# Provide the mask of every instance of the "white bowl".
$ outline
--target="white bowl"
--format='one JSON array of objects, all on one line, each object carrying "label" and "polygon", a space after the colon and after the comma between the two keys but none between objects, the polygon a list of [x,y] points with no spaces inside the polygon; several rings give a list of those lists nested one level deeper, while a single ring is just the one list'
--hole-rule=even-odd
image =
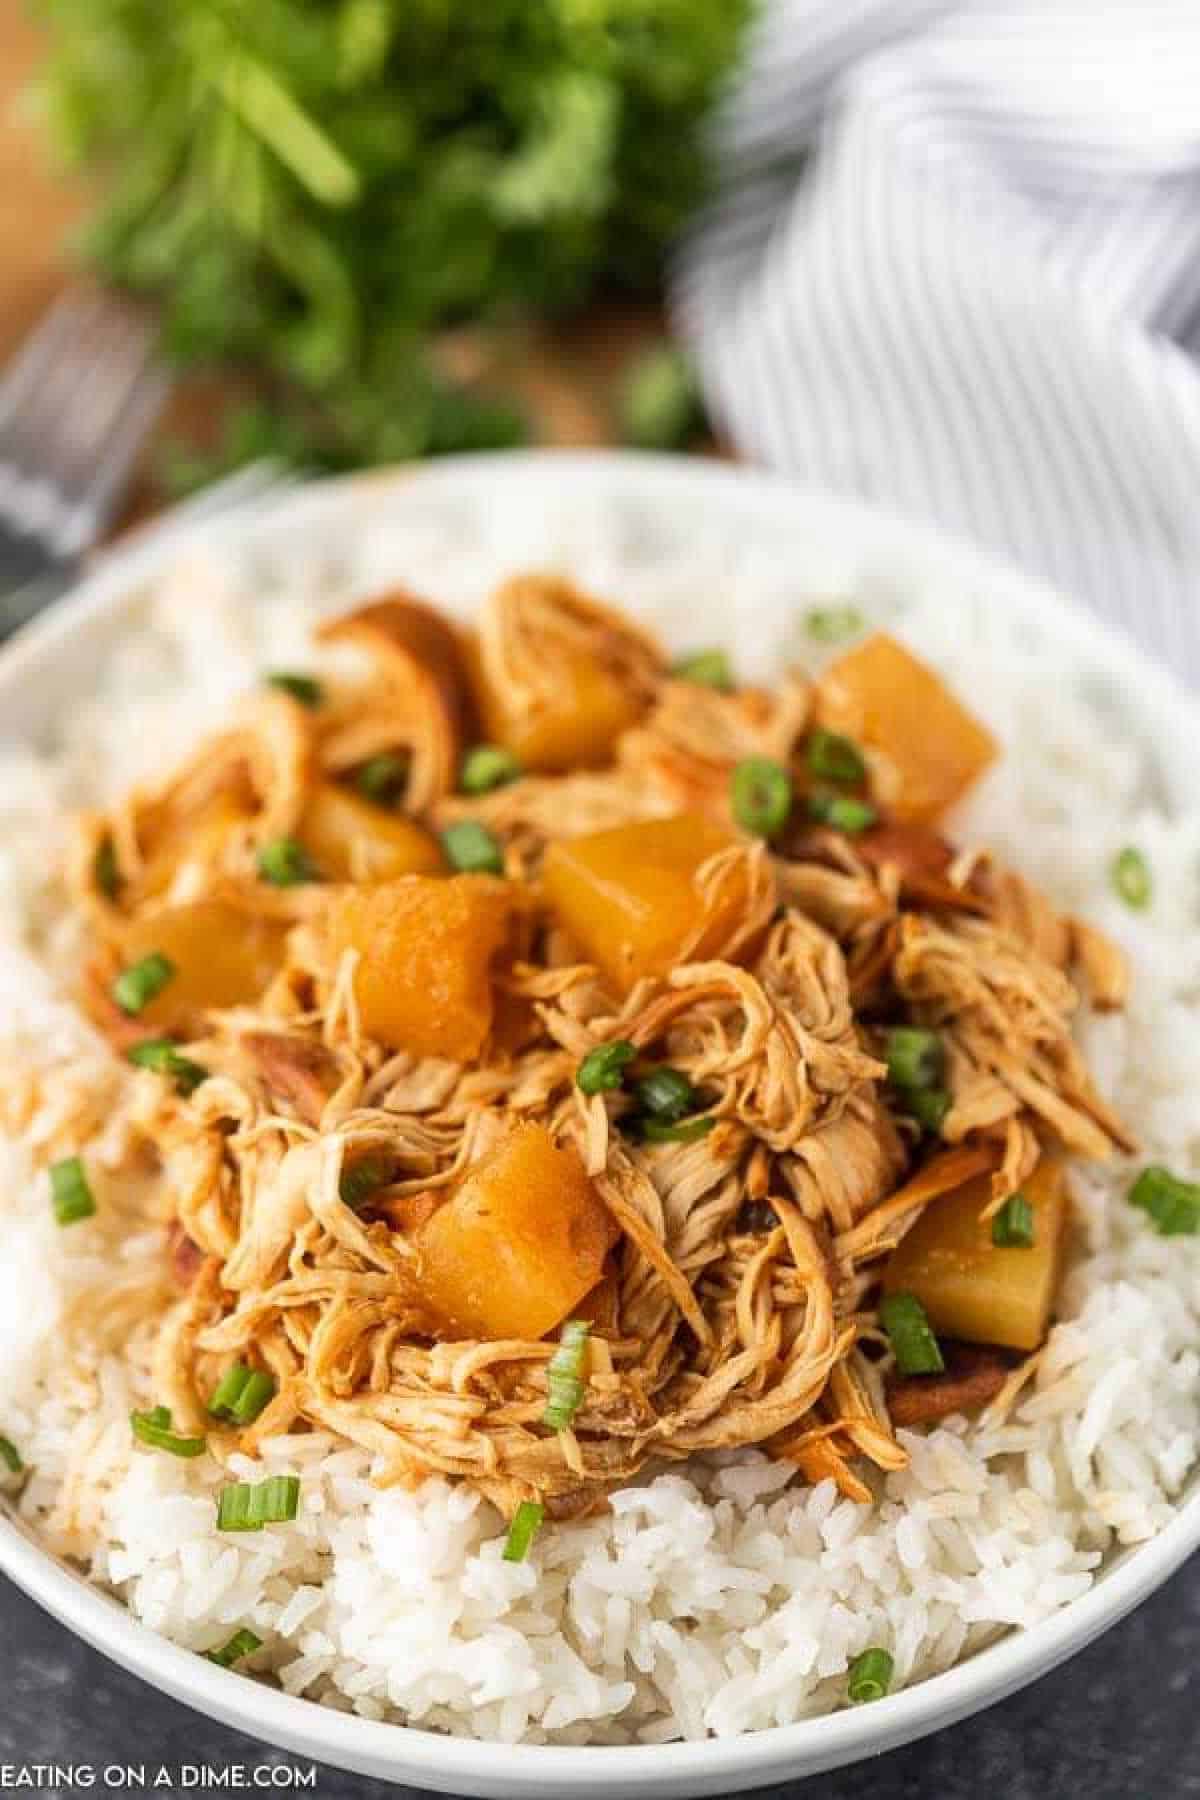
[{"label": "white bowl", "polygon": [[[948,1671],[867,1707],[727,1740],[617,1748],[517,1747],[452,1738],[341,1714],[226,1671],[163,1640],[45,1551],[7,1517],[0,1517],[0,1567],[63,1623],[127,1669],[206,1714],[303,1756],[421,1788],[491,1796],[684,1795],[726,1792],[816,1773],[895,1747],[994,1703],[1044,1673],[1104,1631],[1158,1587],[1200,1544],[1200,1480],[1194,1474],[1175,1520],[1154,1539],[1113,1556],[1091,1590],[1037,1627],[1010,1634]],[[569,495],[607,496],[631,507],[652,531],[654,519],[726,525],[732,542],[752,534],[795,559],[799,591],[805,570],[840,572],[903,589],[922,584],[1016,614],[1024,630],[1082,679],[1103,684],[1129,731],[1153,751],[1167,797],[1187,795],[1200,761],[1200,722],[1189,698],[1170,676],[1061,597],[950,539],[869,508],[796,489],[785,482],[708,464],[629,455],[533,453],[448,460],[420,470],[317,485],[283,499],[263,518],[202,524],[195,535],[207,544],[250,532],[322,543],[384,517],[419,517],[425,508],[470,502],[491,508],[533,507],[547,516]],[[99,661],[120,636],[138,592],[181,552],[176,542],[130,549],[0,653],[0,729],[9,737],[42,734],[72,697],[86,691]],[[736,620],[722,604],[698,597],[688,616],[697,641],[737,641]]]}]

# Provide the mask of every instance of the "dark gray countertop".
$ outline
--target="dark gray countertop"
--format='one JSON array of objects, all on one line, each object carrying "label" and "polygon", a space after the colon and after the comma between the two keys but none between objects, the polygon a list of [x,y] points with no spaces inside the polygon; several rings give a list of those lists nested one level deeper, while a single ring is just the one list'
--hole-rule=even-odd
[{"label": "dark gray countertop", "polygon": [[[933,1738],[796,1788],[761,1790],[766,1797],[801,1791],[830,1800],[1180,1800],[1200,1794],[1200,1560],[1194,1559],[1166,1588],[1082,1655],[1002,1705]],[[160,1695],[77,1641],[7,1582],[0,1583],[0,1789],[16,1787],[12,1769],[37,1763],[139,1764],[177,1772],[185,1765],[220,1768],[290,1761]],[[314,1792],[324,1800],[374,1800],[416,1792],[330,1770],[319,1770]],[[175,1773],[155,1793],[183,1792],[183,1778]],[[72,1790],[42,1786],[42,1794]]]}]

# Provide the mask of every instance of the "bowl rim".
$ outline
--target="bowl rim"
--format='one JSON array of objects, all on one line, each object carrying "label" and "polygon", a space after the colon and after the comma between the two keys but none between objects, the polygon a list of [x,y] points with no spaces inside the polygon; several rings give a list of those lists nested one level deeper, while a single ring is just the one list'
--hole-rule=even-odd
[{"label": "bowl rim", "polygon": [[[318,1761],[447,1791],[519,1796],[551,1786],[576,1794],[725,1792],[831,1768],[902,1744],[1001,1700],[1083,1647],[1149,1595],[1200,1546],[1200,1486],[1194,1478],[1176,1516],[1154,1538],[1122,1550],[1093,1587],[1037,1625],[1009,1632],[956,1665],[872,1704],[728,1738],[627,1746],[509,1745],[363,1719],[225,1671],[148,1629],[115,1599],[60,1562],[22,1526],[0,1511],[0,1569],[77,1635],[148,1682],[224,1723]],[[633,452],[536,450],[451,457],[423,467],[371,472],[303,486],[250,513],[199,522],[166,539],[130,543],[0,650],[0,703],[46,672],[78,633],[114,637],[140,586],[190,547],[244,539],[285,526],[446,490],[449,495],[537,482],[601,492],[710,500],[716,510],[733,503],[768,520],[812,512],[854,536],[927,561],[969,586],[977,583],[1050,621],[1057,639],[1088,665],[1139,691],[1142,711],[1158,722],[1159,746],[1183,783],[1200,755],[1200,711],[1173,676],[1078,603],[951,535],[884,510],[742,467]]]}]

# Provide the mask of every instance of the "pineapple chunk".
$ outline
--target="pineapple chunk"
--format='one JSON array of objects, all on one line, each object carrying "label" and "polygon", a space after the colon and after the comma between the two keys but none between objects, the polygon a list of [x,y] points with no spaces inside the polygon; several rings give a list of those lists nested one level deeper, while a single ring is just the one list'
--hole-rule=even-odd
[{"label": "pineapple chunk", "polygon": [[965,793],[994,760],[998,749],[990,733],[963,707],[941,678],[889,635],[878,632],[844,653],[824,672],[817,693],[816,718],[821,726],[851,738],[869,753],[872,794],[894,818],[903,822],[926,823],[934,821]]},{"label": "pineapple chunk", "polygon": [[407,874],[434,874],[446,868],[437,840],[410,819],[379,806],[335,784],[326,781],[317,787],[303,813],[297,834],[323,875],[332,880],[365,883],[385,881]]},{"label": "pineapple chunk", "polygon": [[883,1281],[884,1293],[910,1292],[920,1301],[936,1333],[949,1337],[1032,1352],[1045,1338],[1058,1285],[1069,1205],[1062,1164],[1045,1156],[1021,1189],[1033,1208],[1035,1240],[1032,1248],[998,1248],[992,1243],[991,1222],[979,1218],[991,1195],[990,1176],[982,1175],[929,1204],[888,1260]]},{"label": "pineapple chunk", "polygon": [[471,1170],[451,1198],[418,1231],[418,1279],[423,1299],[451,1335],[492,1339],[539,1339],[563,1321],[600,1279],[615,1228],[573,1147],[557,1147],[546,1128],[532,1123],[519,1126]]},{"label": "pineapple chunk", "polygon": [[137,917],[121,935],[121,962],[127,967],[157,952],[174,965],[175,974],[137,1015],[138,1025],[153,1031],[187,1035],[199,1028],[206,1010],[251,1003],[264,991],[284,961],[287,925],[255,917],[222,900],[210,899],[165,908]]},{"label": "pineapple chunk", "polygon": [[447,878],[412,876],[368,886],[344,888],[330,896],[324,919],[325,960],[331,977],[346,950],[357,952],[354,991],[364,1032],[383,1043],[418,1055],[468,1061],[479,1053],[492,1025],[494,1005],[491,972],[493,957],[506,940],[520,896],[511,883],[478,874]]},{"label": "pineapple chunk", "polygon": [[618,737],[637,721],[643,708],[614,673],[582,656],[563,660],[557,669],[555,698],[532,711],[514,709],[502,688],[489,687],[474,643],[468,643],[466,659],[471,672],[478,710],[487,738],[513,752],[525,769],[550,772],[599,766],[611,760]]},{"label": "pineapple chunk", "polygon": [[697,961],[717,953],[741,917],[745,902],[744,884],[737,878],[723,884],[718,897],[706,900],[694,878],[703,862],[736,841],[727,831],[700,816],[684,815],[620,826],[551,845],[543,867],[544,888],[554,916],[588,959],[605,973],[619,992],[626,992],[643,976],[664,974],[675,964],[684,945],[691,941],[690,957]]}]

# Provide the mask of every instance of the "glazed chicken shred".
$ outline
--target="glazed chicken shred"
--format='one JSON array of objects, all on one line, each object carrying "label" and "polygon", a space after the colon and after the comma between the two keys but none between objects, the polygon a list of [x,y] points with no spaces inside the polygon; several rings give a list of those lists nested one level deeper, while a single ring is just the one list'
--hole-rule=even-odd
[{"label": "glazed chicken shred", "polygon": [[[389,594],[319,631],[312,679],[267,681],[178,771],[81,824],[72,880],[90,948],[79,980],[85,1009],[124,1059],[129,1151],[153,1171],[176,1298],[158,1324],[154,1397],[179,1431],[252,1453],[261,1439],[320,1426],[377,1454],[380,1481],[412,1483],[435,1471],[473,1483],[508,1515],[530,1500],[557,1518],[585,1513],[648,1465],[752,1445],[865,1502],[870,1473],[906,1465],[895,1431],[1002,1395],[1049,1329],[1067,1219],[1064,1162],[1131,1148],[1071,1037],[1076,1008],[1120,1006],[1127,978],[1116,950],[978,847],[954,845],[942,820],[999,751],[937,675],[882,633],[840,650],[817,679],[787,670],[770,690],[687,678],[643,628],[557,579],[529,575],[501,587],[470,634],[405,592]],[[256,1411],[217,1408],[255,1376]]]}]

